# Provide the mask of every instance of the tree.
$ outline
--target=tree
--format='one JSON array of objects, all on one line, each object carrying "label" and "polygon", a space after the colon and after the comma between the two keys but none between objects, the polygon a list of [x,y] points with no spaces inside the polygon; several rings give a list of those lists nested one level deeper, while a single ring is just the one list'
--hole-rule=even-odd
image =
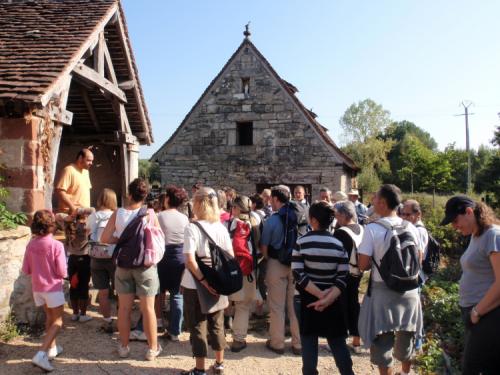
[{"label": "tree", "polygon": [[426,169],[430,163],[433,153],[434,152],[429,149],[415,136],[411,134],[406,134],[405,136],[399,144],[399,148],[401,153],[399,158],[402,166],[397,172],[398,179],[401,181],[400,187],[404,188],[409,183],[411,192],[413,195],[415,189],[415,185],[417,186],[417,190],[421,190],[422,187],[420,183],[423,175],[427,173]]},{"label": "tree", "polygon": [[150,184],[161,184],[161,176],[160,169],[158,163],[150,161],[146,159],[140,159],[139,162],[139,172],[138,170],[139,177],[146,179]]},{"label": "tree", "polygon": [[424,146],[431,150],[436,151],[438,146],[434,138],[427,132],[413,123],[404,119],[403,121],[395,122],[391,123],[386,129],[383,135],[383,139],[391,138],[397,142],[395,146],[400,142],[404,140],[407,135],[412,135],[418,139]]},{"label": "tree", "polygon": [[492,140],[492,144],[497,146],[500,147],[500,125],[499,125],[494,133],[494,138]]},{"label": "tree", "polygon": [[384,109],[381,105],[376,103],[370,99],[365,99],[365,100],[354,103],[346,110],[339,122],[344,132],[344,137],[347,143],[354,142],[364,143],[368,138],[375,137],[382,133],[386,127],[390,124],[391,120],[389,111]]},{"label": "tree", "polygon": [[426,173],[422,175],[422,187],[424,188],[431,189],[433,194],[433,207],[435,207],[435,195],[437,191],[449,191],[450,187],[450,182],[452,178],[452,169],[447,159],[443,157],[443,153],[439,152],[431,153],[429,159],[426,161],[425,166]]},{"label": "tree", "polygon": [[389,164],[387,159],[387,155],[391,148],[393,143],[391,140],[385,140],[378,137],[390,123],[390,113],[381,106],[370,99],[365,100],[354,103],[347,109],[342,117],[339,121],[344,131],[344,138],[349,142],[343,149],[356,163],[361,168],[361,172],[358,176],[359,187],[366,191],[375,191],[380,185],[380,175],[389,172]]}]

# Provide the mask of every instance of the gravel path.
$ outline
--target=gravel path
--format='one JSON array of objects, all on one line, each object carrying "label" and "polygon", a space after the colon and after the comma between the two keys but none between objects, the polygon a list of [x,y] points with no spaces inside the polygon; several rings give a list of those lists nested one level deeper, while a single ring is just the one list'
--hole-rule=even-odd
[{"label": "gravel path", "polygon": [[[124,360],[118,358],[116,350],[117,346],[117,333],[112,335],[99,332],[100,321],[94,304],[88,313],[95,319],[86,323],[70,322],[71,311],[67,308],[64,316],[64,328],[57,340],[64,347],[64,353],[54,361],[55,374],[175,374],[194,366],[189,343],[189,334],[183,333],[178,344],[159,339],[165,350],[155,362],[149,362],[143,360],[146,349],[145,342],[131,342],[131,356]],[[264,323],[252,319],[250,333],[247,341],[249,346],[239,354],[226,351],[225,366],[225,374],[267,374],[288,375],[301,373],[301,358],[291,353],[289,339],[287,343],[287,352],[282,356],[274,354],[265,348],[266,335]],[[0,343],[0,373],[4,375],[23,374],[41,374],[42,370],[32,366],[31,359],[41,342],[41,338],[19,337],[8,343]],[[321,374],[339,374],[323,339],[320,343],[320,355],[318,369]],[[368,352],[353,356],[355,374],[366,375],[377,373],[370,363]],[[209,351],[209,357],[207,365],[213,362],[213,352]]]}]

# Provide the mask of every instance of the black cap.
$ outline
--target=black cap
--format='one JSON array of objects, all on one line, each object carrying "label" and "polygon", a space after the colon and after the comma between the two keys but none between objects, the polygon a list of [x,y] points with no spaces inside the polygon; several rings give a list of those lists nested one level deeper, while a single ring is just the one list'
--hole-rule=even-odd
[{"label": "black cap", "polygon": [[449,199],[446,204],[445,209],[445,218],[441,221],[440,225],[446,225],[450,223],[460,214],[464,214],[467,207],[471,207],[474,208],[476,204],[472,199],[467,196],[459,195],[460,196],[455,196]]}]

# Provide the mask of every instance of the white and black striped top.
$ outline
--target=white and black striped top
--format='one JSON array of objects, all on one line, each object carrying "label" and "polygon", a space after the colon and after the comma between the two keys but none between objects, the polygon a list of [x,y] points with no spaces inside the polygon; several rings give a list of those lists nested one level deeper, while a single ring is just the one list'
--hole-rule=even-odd
[{"label": "white and black striped top", "polygon": [[342,291],[345,289],[347,276],[349,270],[348,255],[341,242],[337,239],[328,231],[311,231],[298,239],[292,255],[292,262],[291,266],[295,280],[301,289],[304,289],[311,280],[319,289],[324,290],[336,285]]}]

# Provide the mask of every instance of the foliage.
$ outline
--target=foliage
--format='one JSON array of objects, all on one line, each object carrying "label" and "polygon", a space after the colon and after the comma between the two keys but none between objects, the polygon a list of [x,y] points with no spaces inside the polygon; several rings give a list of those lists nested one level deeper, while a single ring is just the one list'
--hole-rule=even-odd
[{"label": "foliage", "polygon": [[340,120],[340,124],[344,132],[344,136],[348,142],[364,143],[370,138],[375,137],[382,133],[386,127],[390,124],[390,112],[386,110],[379,104],[370,99],[365,99],[365,100],[354,103],[347,109]]},{"label": "foliage", "polygon": [[500,124],[496,129],[494,133],[494,138],[492,140],[492,144],[497,146],[500,147]]},{"label": "foliage", "polygon": [[[4,180],[2,176],[0,176],[0,230],[9,229],[15,229],[19,225],[24,225],[28,219],[24,213],[14,213],[7,209],[4,199],[8,197],[9,192],[6,188],[2,186]],[[0,166],[0,171],[4,167]]]},{"label": "foliage", "polygon": [[416,186],[420,186],[422,180],[427,173],[426,169],[432,157],[432,151],[425,146],[418,138],[408,133],[400,142],[400,155],[399,159],[401,166],[397,173],[401,183],[398,185],[406,191],[409,184],[410,190],[413,194]]},{"label": "foliage", "polygon": [[413,123],[409,121],[403,120],[404,121],[394,122],[389,125],[383,135],[383,139],[392,139],[396,141],[396,145],[410,135],[416,138],[427,148],[434,151],[437,150],[437,143],[433,137],[427,132]]},{"label": "foliage", "polygon": [[0,341],[4,342],[8,342],[13,339],[19,336],[20,332],[16,324],[14,317],[10,314],[4,322],[0,322]]},{"label": "foliage", "polygon": [[160,185],[161,177],[160,168],[158,163],[150,161],[146,159],[139,159],[139,177],[146,179],[150,184],[156,184]]},{"label": "foliage", "polygon": [[460,275],[460,268],[456,259],[448,259],[448,265],[440,270],[424,287],[422,291],[422,296],[424,311],[424,324],[426,335],[426,342],[423,348],[423,353],[417,357],[417,364],[420,372],[426,374],[439,373],[446,373],[445,367],[453,373],[459,373],[460,367],[460,359],[463,351],[464,331],[464,326],[461,319],[461,312],[458,303],[458,279]]}]

